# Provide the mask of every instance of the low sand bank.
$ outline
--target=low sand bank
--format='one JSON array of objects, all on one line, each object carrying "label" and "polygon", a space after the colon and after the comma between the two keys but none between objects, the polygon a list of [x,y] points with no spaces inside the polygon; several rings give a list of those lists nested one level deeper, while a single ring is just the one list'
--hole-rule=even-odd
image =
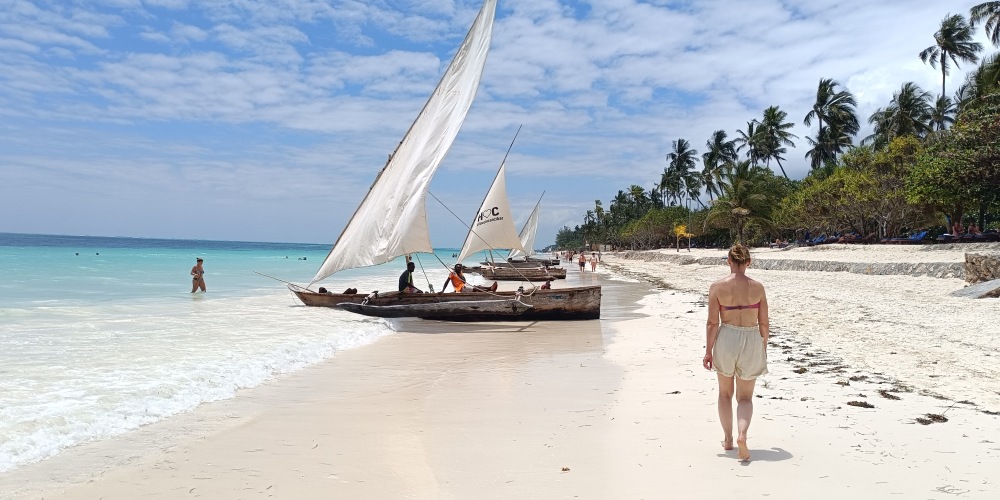
[{"label": "low sand bank", "polygon": [[[682,283],[696,293],[662,289],[634,304],[649,288],[645,284],[605,280],[604,317],[601,321],[494,325],[459,325],[417,321],[399,321],[400,333],[366,347],[341,353],[331,361],[123,437],[116,441],[79,447],[46,462],[18,470],[0,480],[0,497],[49,498],[503,498],[730,498],[747,496],[786,499],[856,496],[863,498],[992,498],[1000,485],[994,475],[1000,452],[995,433],[999,420],[972,405],[905,390],[886,369],[875,370],[825,347],[815,314],[767,280],[778,327],[771,348],[771,373],[758,383],[756,416],[749,436],[753,462],[745,465],[719,447],[714,375],[703,370],[705,305],[701,285],[719,276],[721,268],[618,261],[607,259],[638,278]],[[601,265],[597,274],[586,273],[581,280],[602,281],[611,266]],[[866,346],[848,341],[843,350],[863,351]],[[850,401],[865,401],[875,408],[849,406]],[[778,309],[798,304],[797,313]],[[892,361],[916,354],[902,351]]]}]

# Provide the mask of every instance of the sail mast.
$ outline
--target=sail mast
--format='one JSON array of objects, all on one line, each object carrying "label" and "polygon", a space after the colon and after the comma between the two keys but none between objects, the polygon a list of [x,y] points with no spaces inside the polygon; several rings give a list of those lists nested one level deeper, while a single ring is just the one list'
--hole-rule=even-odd
[{"label": "sail mast", "polygon": [[505,171],[505,161],[520,130],[520,126],[511,143],[491,186],[486,195],[469,227],[469,231],[458,257],[458,262],[462,262],[467,256],[480,250],[503,248],[523,249],[514,225],[506,192]]}]

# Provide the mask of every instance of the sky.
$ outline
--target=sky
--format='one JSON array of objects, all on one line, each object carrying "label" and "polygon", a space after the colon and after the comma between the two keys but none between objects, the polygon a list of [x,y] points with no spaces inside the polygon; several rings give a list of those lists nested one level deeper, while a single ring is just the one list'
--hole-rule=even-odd
[{"label": "sky", "polygon": [[[333,243],[431,92],[481,7],[479,0],[0,0],[0,232],[288,242]],[[435,247],[460,247],[467,231],[460,218],[472,220],[518,127],[523,126],[507,161],[507,191],[519,227],[543,193],[536,247],[552,243],[558,228],[578,225],[599,198],[606,208],[618,190],[637,184],[649,189],[660,179],[672,141],[686,138],[700,154],[713,130],[723,129],[732,137],[772,104],[787,112],[798,138],[785,166],[792,179],[807,175],[806,138],[817,128],[803,125],[821,78],[834,78],[855,94],[863,122],[908,80],[938,95],[942,74],[917,58],[949,12],[967,15],[975,1],[935,0],[499,0],[491,50],[475,103],[429,190],[448,207],[428,197],[428,218]],[[952,95],[972,64],[952,69],[947,92]],[[976,35],[990,54],[995,50],[979,29]]]}]

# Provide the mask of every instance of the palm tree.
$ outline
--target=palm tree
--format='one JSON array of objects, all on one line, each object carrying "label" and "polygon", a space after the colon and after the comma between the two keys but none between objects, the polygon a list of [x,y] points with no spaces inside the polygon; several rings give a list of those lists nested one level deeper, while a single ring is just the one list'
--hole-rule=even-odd
[{"label": "palm tree", "polygon": [[650,201],[647,196],[645,189],[641,186],[637,185],[630,186],[628,194],[631,201],[631,214],[634,219],[640,218],[648,212],[650,205]]},{"label": "palm tree", "polygon": [[738,157],[735,147],[734,141],[727,141],[727,134],[722,130],[717,130],[712,134],[712,138],[706,142],[706,147],[707,151],[702,156],[703,169],[701,177],[701,182],[704,186],[706,192],[712,200],[720,192],[718,186],[721,179],[721,169],[723,165],[736,161]]},{"label": "palm tree", "polygon": [[942,89],[941,96],[945,96],[945,79],[949,72],[949,59],[959,68],[959,60],[976,64],[978,60],[978,52],[983,49],[981,44],[973,41],[973,29],[963,16],[949,14],[943,20],[940,29],[934,34],[935,44],[918,53],[920,58],[924,63],[929,63],[933,68],[940,64],[942,75]]},{"label": "palm tree", "polygon": [[[849,139],[859,131],[860,127],[856,109],[857,104],[853,95],[847,90],[836,91],[839,83],[831,79],[821,79],[818,86],[816,99],[811,111],[804,117],[804,124],[809,127],[814,119],[818,121],[819,128],[817,134],[817,139],[811,142],[814,144],[831,142],[829,138],[838,138],[831,143],[841,143],[841,138],[845,136]],[[824,133],[825,125],[838,129],[836,133]],[[838,154],[842,151],[838,149],[834,152]]]},{"label": "palm tree", "polygon": [[985,21],[985,30],[987,35],[994,45],[1000,46],[1000,1],[987,1],[972,7],[970,11],[970,25],[974,28],[981,22]]},{"label": "palm tree", "polygon": [[787,113],[780,110],[778,106],[772,106],[764,110],[763,117],[759,129],[762,139],[762,154],[768,165],[771,158],[775,159],[784,177],[788,179],[787,174],[784,170],[780,160],[785,159],[780,155],[788,151],[781,146],[795,147],[795,143],[790,138],[799,138],[787,130],[795,126],[794,124],[786,121]]},{"label": "palm tree", "polygon": [[959,88],[954,99],[960,111],[976,100],[987,95],[1000,92],[1000,53],[996,53],[983,59],[978,67],[967,75],[965,82]]},{"label": "palm tree", "polygon": [[949,97],[939,96],[934,105],[931,111],[930,124],[930,128],[935,131],[942,131],[954,124],[957,112],[957,106]]},{"label": "palm tree", "polygon": [[809,137],[805,138],[812,148],[806,152],[805,157],[810,160],[811,169],[814,171],[823,167],[834,164],[839,155],[845,150],[852,145],[852,137],[838,127],[828,126],[820,130],[816,139]]},{"label": "palm tree", "polygon": [[657,186],[663,199],[663,205],[666,205],[666,200],[668,197],[673,201],[678,200],[683,189],[683,182],[679,172],[669,166],[665,167]]},{"label": "palm tree", "polygon": [[883,149],[893,138],[909,135],[923,137],[931,130],[930,125],[932,114],[932,95],[912,82],[907,82],[894,94],[891,103],[885,108],[880,108],[870,116],[869,122],[874,128],[873,134],[864,139],[863,144],[873,144],[876,149]]},{"label": "palm tree", "polygon": [[760,147],[761,139],[758,128],[759,123],[755,119],[748,122],[746,131],[742,130],[737,130],[738,137],[732,141],[737,145],[736,150],[738,153],[747,147],[747,157],[754,166],[758,165],[761,158],[761,151]]},{"label": "palm tree", "polygon": [[[682,196],[690,192],[692,183],[697,184],[700,192],[700,185],[691,173],[696,166],[697,151],[691,148],[690,143],[682,138],[672,142],[672,152],[667,155],[668,165],[664,173],[667,183],[672,190],[673,199],[679,203]],[[664,184],[663,178],[660,185]]]},{"label": "palm tree", "polygon": [[727,166],[722,185],[722,195],[712,202],[704,224],[719,227],[728,227],[736,231],[737,241],[744,242],[746,225],[753,222],[768,229],[774,226],[771,216],[778,202],[768,191],[768,178],[773,178],[768,170],[752,164],[750,161],[741,161]]}]

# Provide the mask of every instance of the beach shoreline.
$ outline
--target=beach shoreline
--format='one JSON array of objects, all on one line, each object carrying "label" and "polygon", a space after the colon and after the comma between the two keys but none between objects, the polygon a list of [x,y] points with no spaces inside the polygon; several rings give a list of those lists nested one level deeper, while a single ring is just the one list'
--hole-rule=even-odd
[{"label": "beach shoreline", "polygon": [[[785,271],[749,271],[767,284],[773,312],[770,373],[758,382],[749,444],[754,461],[744,465],[718,445],[722,436],[715,410],[716,377],[699,366],[704,347],[705,285],[726,273],[723,267],[626,260],[607,254],[596,276],[589,272],[573,278],[603,282],[605,289],[602,321],[460,325],[414,320],[397,323],[398,332],[366,346],[338,353],[333,359],[121,437],[118,447],[102,442],[78,447],[5,476],[0,496],[20,498],[174,498],[185,496],[212,498],[634,498],[766,496],[770,498],[835,497],[861,494],[869,497],[988,498],[999,488],[992,470],[1000,455],[994,432],[1000,418],[990,414],[989,382],[959,359],[948,366],[966,370],[955,377],[912,377],[921,365],[933,376],[938,368],[919,357],[918,348],[959,356],[982,348],[969,342],[953,349],[915,344],[912,351],[899,351],[890,364],[870,362],[892,347],[859,343],[860,334],[825,329],[842,309],[851,309],[864,299],[832,292],[847,286],[854,295],[874,294],[886,306],[920,310],[900,298],[923,302],[961,284],[957,279]],[[858,320],[864,329],[878,323],[875,316]],[[974,405],[960,401],[962,394],[975,394]],[[927,339],[926,332],[918,331],[910,339]]]}]

